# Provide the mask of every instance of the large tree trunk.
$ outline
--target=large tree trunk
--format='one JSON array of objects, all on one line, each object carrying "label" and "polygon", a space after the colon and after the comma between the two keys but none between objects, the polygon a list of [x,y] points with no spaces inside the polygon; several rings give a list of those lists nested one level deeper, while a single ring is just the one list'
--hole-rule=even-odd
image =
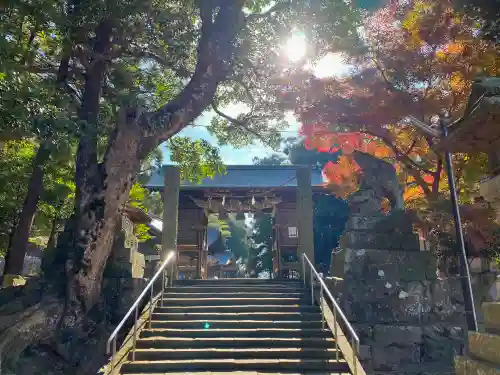
[{"label": "large tree trunk", "polygon": [[21,275],[27,248],[30,231],[34,216],[36,212],[38,201],[43,189],[44,166],[51,152],[42,142],[33,161],[33,169],[28,184],[26,196],[18,220],[16,228],[14,230],[11,242],[5,258],[5,262],[4,275]]}]

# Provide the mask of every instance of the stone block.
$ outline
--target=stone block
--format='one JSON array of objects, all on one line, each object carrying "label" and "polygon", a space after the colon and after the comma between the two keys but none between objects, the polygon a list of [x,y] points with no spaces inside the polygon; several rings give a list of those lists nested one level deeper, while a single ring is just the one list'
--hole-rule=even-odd
[{"label": "stone block", "polygon": [[373,326],[366,324],[355,324],[354,327],[355,331],[360,339],[361,342],[371,342],[373,339]]},{"label": "stone block", "polygon": [[136,252],[133,253],[132,258],[132,270],[131,274],[132,278],[142,278],[144,277],[145,263],[145,259],[144,254],[140,253],[136,251]]},{"label": "stone block", "polygon": [[406,254],[399,253],[397,262],[400,279],[403,281],[415,281],[432,280],[436,279],[436,259],[428,252],[406,252]]},{"label": "stone block", "polygon": [[366,276],[371,280],[376,281],[381,281],[390,282],[395,285],[395,283],[400,281],[399,271],[395,263],[384,263],[382,264],[371,264],[366,267],[366,272],[367,272]]},{"label": "stone block", "polygon": [[404,364],[394,372],[382,372],[378,371],[370,372],[370,374],[375,375],[455,375],[455,370],[453,366],[448,366],[444,365],[439,362],[428,362],[418,364],[412,363]]},{"label": "stone block", "polygon": [[449,327],[438,325],[433,325],[431,326],[427,326],[423,328],[422,359],[425,361],[438,361],[452,367],[455,356],[462,354],[464,350],[465,343],[463,334],[459,338],[451,336],[449,331]]},{"label": "stone block", "polygon": [[368,345],[361,345],[360,344],[358,356],[359,354],[359,359],[362,361],[370,360],[372,357],[372,347]]},{"label": "stone block", "polygon": [[483,304],[482,309],[484,317],[484,323],[486,331],[492,333],[500,333],[500,302],[489,302]]},{"label": "stone block", "polygon": [[379,222],[385,218],[385,215],[381,214],[371,216],[363,215],[358,215],[352,214],[346,223],[346,227],[345,228],[347,231],[352,230],[374,230],[376,226]]},{"label": "stone block", "polygon": [[489,365],[485,363],[480,362],[470,358],[460,356],[455,358],[456,374],[459,375],[473,375],[477,374],[484,375],[500,375],[500,368],[493,365]]},{"label": "stone block", "polygon": [[343,233],[342,238],[342,243],[345,247],[356,248],[365,248],[387,250],[407,250],[416,252],[420,251],[420,244],[418,236],[412,233],[403,235],[396,235],[389,233],[376,233],[372,231],[357,231],[351,230]]},{"label": "stone block", "polygon": [[475,332],[469,332],[469,351],[472,357],[479,360],[485,360],[489,362],[500,366],[500,335],[494,335],[485,333]]},{"label": "stone block", "polygon": [[377,301],[384,298],[390,298],[397,297],[401,291],[401,287],[395,282],[393,278],[388,278],[385,280],[374,280],[366,284],[366,287],[361,290],[359,288],[356,292],[358,293],[364,290],[364,296],[362,296],[361,300],[370,301]]},{"label": "stone block", "polygon": [[372,346],[372,363],[374,370],[385,371],[396,371],[396,369],[400,375],[400,370],[409,364],[420,364],[421,353],[420,344],[406,345],[396,345],[377,346]]},{"label": "stone block", "polygon": [[396,323],[403,323],[420,324],[421,320],[421,315],[419,302],[410,296],[403,299],[396,297],[381,298],[379,301],[346,301],[347,308],[354,322],[373,324]]},{"label": "stone block", "polygon": [[430,321],[444,321],[457,324],[465,320],[465,312],[464,299],[460,281],[457,279],[447,279],[445,280],[436,280],[431,287],[431,313],[429,316]]},{"label": "stone block", "polygon": [[347,250],[343,249],[339,252],[336,251],[332,251],[331,257],[330,276],[335,277],[343,279],[344,277],[345,272],[346,256],[346,251]]},{"label": "stone block", "polygon": [[377,346],[381,344],[386,345],[411,346],[411,345],[420,343],[422,340],[422,329],[417,326],[403,326],[381,325],[376,325],[373,329],[373,338]]}]

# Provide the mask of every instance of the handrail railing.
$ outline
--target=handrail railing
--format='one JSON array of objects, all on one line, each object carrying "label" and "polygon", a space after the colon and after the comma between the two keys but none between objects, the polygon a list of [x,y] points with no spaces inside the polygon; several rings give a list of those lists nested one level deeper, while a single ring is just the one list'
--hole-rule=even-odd
[{"label": "handrail railing", "polygon": [[[322,319],[322,328],[325,329],[325,320],[326,320],[324,308],[324,295],[326,294],[333,307],[333,322],[337,361],[339,358],[339,348],[338,321],[337,317],[339,317],[343,324],[350,334],[350,345],[352,349],[352,364],[348,363],[354,375],[357,375],[357,366],[360,343],[359,338],[354,329],[344,314],[325,283],[321,275],[317,271],[305,253],[302,253],[302,275],[304,286],[307,284],[306,277],[306,265],[308,266],[310,273],[311,304],[315,304],[314,287],[314,278],[316,278],[320,286],[320,303]],[[345,357],[347,353],[343,353]]]},{"label": "handrail railing", "polygon": [[[112,343],[112,355],[110,360],[111,370],[113,369],[115,365],[114,361],[116,354],[116,346],[117,336],[123,326],[133,312],[135,312],[133,336],[132,337],[133,342],[132,353],[132,360],[135,360],[136,339],[138,326],[139,310],[139,305],[150,289],[149,318],[149,328],[151,328],[151,318],[155,303],[154,302],[154,284],[161,274],[162,275],[161,300],[161,304],[163,307],[163,294],[165,287],[166,267],[173,259],[176,253],[172,252],[167,255],[165,260],[139,296],[135,301],[108,339],[106,348],[108,356],[111,352],[111,345]],[[171,279],[173,272],[172,268]]]}]

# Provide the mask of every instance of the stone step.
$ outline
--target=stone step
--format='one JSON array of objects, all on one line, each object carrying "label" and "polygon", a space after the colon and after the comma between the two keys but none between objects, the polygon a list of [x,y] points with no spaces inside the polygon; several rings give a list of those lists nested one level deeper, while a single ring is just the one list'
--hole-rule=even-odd
[{"label": "stone step", "polygon": [[282,312],[305,313],[310,313],[319,312],[319,306],[299,306],[298,304],[290,305],[278,305],[274,304],[264,305],[222,305],[200,306],[168,306],[165,302],[163,307],[159,306],[154,309],[154,313],[195,313],[199,312],[212,313],[222,313],[226,312],[241,313],[251,312],[256,313]]},{"label": "stone step", "polygon": [[[280,370],[280,372],[258,371],[214,371],[216,372],[208,371],[190,371],[188,375],[219,375],[223,374],[240,375],[284,375],[282,374],[291,375],[351,375],[350,372],[334,371],[336,372],[324,371],[308,371],[300,372],[294,371],[290,372],[288,371]],[[186,372],[170,372],[166,373],[164,372],[160,373],[156,372],[154,373],[150,373],[147,375],[186,375]],[[142,375],[144,374],[133,373],[129,373],[126,375]]]},{"label": "stone step", "polygon": [[172,292],[183,293],[208,293],[212,294],[229,293],[274,293],[300,293],[309,294],[310,290],[302,287],[274,286],[268,287],[256,285],[241,285],[229,286],[225,285],[207,286],[176,286],[175,285],[166,289],[166,293]]},{"label": "stone step", "polygon": [[249,306],[257,305],[261,306],[268,305],[298,305],[310,303],[310,299],[293,297],[285,297],[281,296],[260,298],[242,297],[215,297],[205,297],[173,298],[169,297],[163,299],[163,306],[193,306],[201,308],[204,308],[208,306],[242,305],[251,305]]},{"label": "stone step", "polygon": [[320,338],[313,338],[309,337],[301,338],[271,338],[267,337],[259,338],[226,338],[222,337],[210,338],[177,338],[156,337],[152,338],[141,338],[136,341],[137,348],[146,349],[164,349],[175,349],[223,348],[227,349],[242,348],[248,349],[257,348],[288,348],[292,347],[297,348],[320,349],[331,348],[335,348],[335,342],[332,337]]},{"label": "stone step", "polygon": [[[185,360],[208,359],[265,359],[269,358],[296,359],[336,359],[337,351],[335,348],[302,348],[298,347],[286,348],[281,348],[268,347],[264,348],[211,348],[189,349],[137,349],[135,353],[135,360],[141,361],[162,360]],[[131,352],[128,359],[133,358]],[[339,359],[341,355],[339,351]]]},{"label": "stone step", "polygon": [[210,290],[205,292],[200,292],[199,290],[187,292],[183,291],[168,291],[164,294],[164,298],[239,298],[306,298],[310,298],[310,292],[299,292],[292,290],[283,292],[277,291],[241,291],[241,287],[236,290],[228,292],[223,292]]},{"label": "stone step", "polygon": [[257,312],[253,311],[234,311],[226,309],[226,310],[222,312],[214,311],[210,312],[197,310],[178,312],[156,312],[159,310],[153,311],[153,320],[158,321],[178,321],[193,320],[216,321],[237,321],[243,319],[262,321],[270,320],[270,319],[282,321],[300,321],[302,322],[321,321],[321,314],[319,310],[313,311],[308,310],[284,311]]},{"label": "stone step", "polygon": [[500,375],[500,367],[466,357],[459,356],[455,358],[456,372],[457,375]]},{"label": "stone step", "polygon": [[331,331],[319,329],[302,329],[280,328],[245,329],[162,329],[156,328],[158,329],[143,329],[140,334],[141,338],[161,337],[174,338],[213,338],[217,337],[238,338],[293,338],[316,337],[332,337]]},{"label": "stone step", "polygon": [[126,362],[121,366],[120,374],[141,373],[147,374],[160,372],[167,373],[173,371],[184,371],[189,373],[192,371],[260,371],[266,372],[271,371],[292,371],[296,372],[309,371],[337,371],[348,372],[348,366],[344,360],[329,360],[313,359],[309,360],[295,359],[257,359],[241,360],[237,359],[213,360],[202,359],[193,361],[175,360],[151,361],[142,361]]},{"label": "stone step", "polygon": [[240,320],[173,320],[152,321],[152,328],[165,328],[188,329],[204,328],[207,327],[213,329],[257,328],[267,328],[271,327],[286,328],[313,328],[318,329],[322,326],[321,321],[317,320],[318,321],[282,320],[246,320],[243,318]]},{"label": "stone step", "polygon": [[175,280],[174,285],[179,285],[183,286],[188,285],[204,286],[209,285],[226,285],[230,286],[237,285],[255,285],[274,286],[278,285],[280,286],[297,287],[302,285],[301,281],[297,280],[271,280],[267,279],[247,278],[235,278],[231,279],[218,279],[196,280]]},{"label": "stone step", "polygon": [[497,365],[500,366],[500,335],[494,335],[486,333],[476,332],[469,332],[469,348],[470,356],[474,359],[480,360],[484,360]]},{"label": "stone step", "polygon": [[488,333],[493,333],[500,334],[500,302],[490,302],[482,304],[482,309],[484,316],[484,322],[485,328]]}]

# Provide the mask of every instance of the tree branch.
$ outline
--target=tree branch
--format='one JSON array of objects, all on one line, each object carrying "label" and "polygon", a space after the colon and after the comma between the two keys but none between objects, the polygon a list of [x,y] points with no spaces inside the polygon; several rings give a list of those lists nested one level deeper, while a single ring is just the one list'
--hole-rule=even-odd
[{"label": "tree branch", "polygon": [[[392,149],[395,155],[396,160],[400,162],[405,166],[408,173],[414,178],[416,183],[422,188],[426,196],[430,196],[432,192],[429,187],[425,181],[419,173],[419,171],[425,171],[417,164],[407,155],[399,150],[394,144],[391,140],[386,137],[371,133],[373,135],[377,137],[383,141],[388,147]],[[417,168],[418,170],[414,169]]]},{"label": "tree branch", "polygon": [[438,161],[436,171],[434,174],[434,178],[432,186],[433,196],[434,199],[438,199],[437,198],[439,192],[439,188],[440,178],[442,172],[443,166],[443,162],[441,158],[438,158]]},{"label": "tree branch", "polygon": [[135,113],[131,114],[142,136],[137,151],[139,159],[143,158],[160,143],[172,137],[198,117],[214,100],[218,85],[226,78],[235,54],[234,42],[237,35],[244,26],[243,1],[231,1],[221,7],[214,20],[214,8],[218,4],[217,0],[197,0],[198,6],[202,20],[201,35],[198,41],[196,66],[189,82],[178,95],[156,111],[140,115],[137,120]]},{"label": "tree branch", "polygon": [[426,174],[433,174],[436,172],[423,167],[417,163],[406,153],[397,148],[397,146],[386,136],[380,133],[374,132],[366,131],[367,134],[374,136],[380,139],[388,146],[392,149],[396,156],[404,158],[406,165],[411,166]]},{"label": "tree branch", "polygon": [[211,105],[215,113],[221,117],[225,119],[232,124],[237,126],[250,133],[260,140],[260,141],[269,146],[272,148],[268,141],[267,141],[263,135],[250,128],[247,124],[248,123],[248,119],[243,121],[239,120],[228,115],[222,112],[217,106],[214,100]]},{"label": "tree branch", "polygon": [[290,0],[285,2],[276,4],[266,11],[261,13],[255,13],[248,16],[247,15],[246,21],[249,22],[268,17],[269,16],[276,12],[279,12],[285,10],[291,6],[293,2],[294,1]]},{"label": "tree branch", "polygon": [[409,155],[413,150],[417,142],[417,140],[414,140],[407,151],[406,150],[405,154]]},{"label": "tree branch", "polygon": [[143,59],[148,59],[153,61],[164,67],[167,67],[183,77],[187,77],[192,76],[193,72],[173,66],[171,62],[167,61],[166,59],[161,56],[150,51],[138,50],[123,50],[124,53],[136,58]]}]

